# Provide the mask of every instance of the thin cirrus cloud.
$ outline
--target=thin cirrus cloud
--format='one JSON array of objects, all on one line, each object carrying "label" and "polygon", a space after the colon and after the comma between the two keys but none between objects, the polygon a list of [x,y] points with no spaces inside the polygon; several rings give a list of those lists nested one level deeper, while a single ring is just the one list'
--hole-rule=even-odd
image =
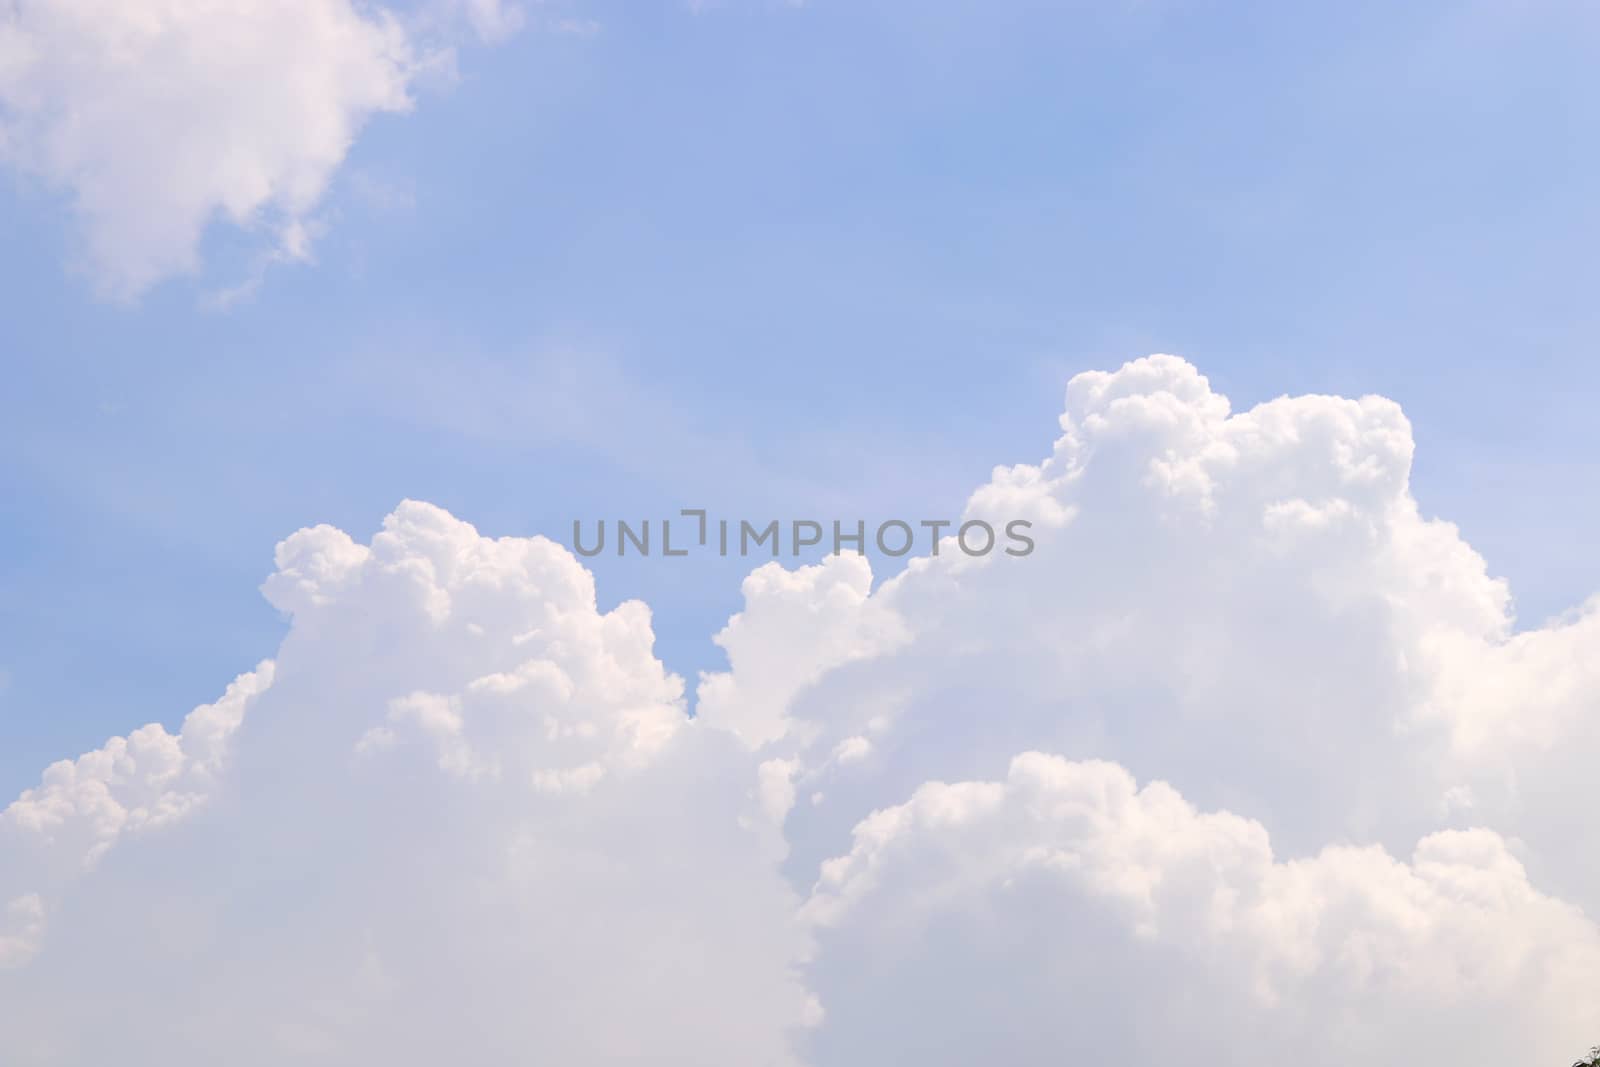
[{"label": "thin cirrus cloud", "polygon": [[1410,493],[1411,431],[1399,407],[1381,398],[1287,397],[1238,413],[1185,361],[1157,356],[1071,381],[1058,440],[1042,462],[1001,468],[968,501],[969,516],[1032,518],[1038,549],[1026,558],[966,557],[949,545],[875,588],[864,560],[759,569],[745,584],[745,607],[719,636],[730,669],[701,678],[696,705],[654,655],[652,617],[640,602],[598,612],[592,577],[567,550],[545,539],[489,538],[430,504],[403,503],[368,545],[322,526],[284,540],[264,594],[293,620],[281,649],[173,733],[153,725],[54,768],[0,817],[0,1025],[10,1063],[521,1063],[525,1062],[828,1065],[1113,1062],[1182,1053],[1195,1063],[1567,1063],[1600,1032],[1591,978],[1600,966],[1600,842],[1592,819],[1571,817],[1593,774],[1600,695],[1594,605],[1538,630],[1517,630],[1507,589],[1449,524],[1422,517]]},{"label": "thin cirrus cloud", "polygon": [[311,256],[318,204],[362,126],[374,116],[408,111],[418,74],[448,62],[456,25],[486,41],[502,40],[523,24],[519,8],[496,0],[459,0],[398,13],[386,7],[343,0],[241,0],[223,5],[197,0],[16,0],[0,6],[0,160],[67,194],[79,225],[81,265],[102,295],[131,301],[165,279],[197,270],[203,234],[217,220],[265,234],[268,258],[298,260]]}]

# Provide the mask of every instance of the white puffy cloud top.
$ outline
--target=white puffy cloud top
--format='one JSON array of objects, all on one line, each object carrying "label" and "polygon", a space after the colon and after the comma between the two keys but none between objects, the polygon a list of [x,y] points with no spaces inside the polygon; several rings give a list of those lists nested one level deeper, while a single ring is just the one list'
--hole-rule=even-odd
[{"label": "white puffy cloud top", "polygon": [[650,612],[637,602],[599,613],[590,576],[565,549],[544,539],[491,539],[428,504],[403,503],[368,545],[322,526],[283,541],[264,593],[293,620],[282,649],[173,734],[148,726],[47,774],[0,816],[0,1029],[8,1064],[560,1064],[827,1065],[1125,1062],[1179,1055],[1194,1064],[1565,1064],[1600,1036],[1600,827],[1584,797],[1600,747],[1600,624],[1593,604],[1544,629],[1517,631],[1508,592],[1449,524],[1422,518],[1407,488],[1412,438],[1401,410],[1381,398],[1287,397],[1238,414],[1183,360],[1154,357],[1071,382],[1059,440],[1041,464],[999,468],[967,505],[972,517],[1033,519],[1037,550],[1024,558],[930,554],[875,590],[864,560],[759,569],[744,583],[745,607],[719,636],[730,670],[701,678],[696,711],[653,653]]}]

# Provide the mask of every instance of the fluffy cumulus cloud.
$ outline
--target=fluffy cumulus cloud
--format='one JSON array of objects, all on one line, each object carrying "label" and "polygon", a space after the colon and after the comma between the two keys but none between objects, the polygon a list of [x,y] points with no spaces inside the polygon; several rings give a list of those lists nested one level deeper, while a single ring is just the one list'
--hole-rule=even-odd
[{"label": "fluffy cumulus cloud", "polygon": [[178,822],[207,799],[225,766],[232,738],[250,704],[272,681],[272,664],[265,662],[255,671],[238,677],[219,702],[193,710],[175,737],[158,724],[148,725],[76,760],[59,762],[47,770],[39,787],[26,792],[0,814],[0,847],[11,861],[0,872],[0,902],[7,902],[10,929],[0,920],[0,968],[30,961],[45,930],[44,890],[58,891],[89,871],[122,839]]},{"label": "fluffy cumulus cloud", "polygon": [[323,527],[283,542],[265,594],[293,620],[280,652],[172,733],[150,726],[55,768],[0,816],[0,1032],[9,1064],[558,1062],[810,1065],[1120,1062],[1178,1054],[1198,1064],[1566,1063],[1600,1033],[1600,827],[1585,799],[1600,750],[1600,611],[1592,604],[1540,629],[1517,628],[1509,592],[1449,524],[1421,516],[1408,488],[1412,436],[1399,408],[1380,398],[1288,397],[1236,413],[1191,365],[1158,356],[1072,380],[1056,444],[1039,464],[999,468],[968,502],[969,517],[1034,522],[1032,555],[968,557],[950,541],[876,588],[862,559],[758,570],[744,583],[745,607],[718,637],[730,668],[701,678],[695,707],[652,651],[651,615],[637,602],[598,612],[590,575],[562,548],[541,538],[492,540],[429,505],[403,504],[368,545]]},{"label": "fluffy cumulus cloud", "polygon": [[[1042,464],[999,468],[967,505],[970,517],[1033,519],[1037,550],[1025,558],[965,556],[949,544],[884,584],[833,625],[900,633],[892,645],[829,669],[799,691],[738,667],[715,685],[736,687],[752,712],[723,719],[769,756],[798,761],[797,791],[813,798],[790,818],[789,837],[813,865],[834,852],[862,813],[902,801],[925,780],[996,779],[1022,750],[1116,761],[1141,778],[1173,781],[1196,803],[1258,817],[1290,855],[1308,855],[1330,842],[1372,842],[1400,853],[1439,827],[1501,826],[1527,848],[1530,869],[1593,907],[1600,902],[1600,826],[1574,803],[1597,754],[1593,727],[1600,704],[1600,615],[1594,602],[1546,628],[1516,630],[1509,592],[1449,523],[1422,517],[1407,487],[1413,441],[1401,409],[1383,398],[1285,397],[1236,414],[1193,367],[1173,357],[1155,357],[1072,381],[1058,441]],[[745,614],[777,641],[821,602],[792,583],[748,586]],[[872,743],[872,757],[848,765],[836,759],[837,746],[858,736]]]},{"label": "fluffy cumulus cloud", "polygon": [[52,0],[0,1],[0,159],[66,192],[81,223],[83,264],[106,294],[131,299],[163,279],[195,269],[203,233],[217,219],[268,232],[276,258],[305,258],[310,251],[316,208],[360,128],[374,115],[407,110],[417,72],[446,58],[451,21],[466,22],[486,40],[502,39],[519,26],[518,8],[495,0],[472,0],[444,8],[395,10],[354,0]]},{"label": "fluffy cumulus cloud", "polygon": [[1199,813],[1167,784],[1137,785],[1120,766],[1024,753],[1002,781],[924,785],[905,804],[877,812],[858,824],[850,853],[827,862],[805,914],[821,933],[812,980],[828,992],[829,1025],[815,1038],[815,1063],[1013,1064],[1155,1062],[1178,1053],[1193,1063],[1564,1063],[1594,1032],[1594,975],[1600,972],[1600,930],[1579,909],[1535,892],[1502,838],[1488,831],[1448,831],[1425,838],[1405,863],[1374,847],[1336,846],[1299,861],[1277,861],[1261,824],[1227,813]]},{"label": "fluffy cumulus cloud", "polygon": [[284,542],[265,594],[294,621],[275,663],[241,679],[219,705],[193,713],[176,738],[152,727],[47,773],[44,784],[7,810],[0,855],[10,913],[0,913],[0,1043],[6,1064],[525,1064],[532,1048],[554,1063],[790,1064],[791,1032],[806,1020],[809,1000],[792,967],[802,935],[790,920],[800,902],[774,869],[775,837],[746,780],[744,755],[731,737],[698,727],[686,714],[682,683],[653,657],[650,613],[636,601],[600,614],[591,577],[567,551],[544,539],[492,541],[430,505],[404,504],[368,546],[326,527],[302,531]]}]

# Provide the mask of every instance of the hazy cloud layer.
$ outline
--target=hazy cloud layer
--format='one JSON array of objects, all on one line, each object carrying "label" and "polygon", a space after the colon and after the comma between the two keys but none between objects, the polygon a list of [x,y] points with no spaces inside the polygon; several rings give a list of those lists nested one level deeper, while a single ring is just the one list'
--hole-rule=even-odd
[{"label": "hazy cloud layer", "polygon": [[48,773],[0,817],[0,1030],[19,1064],[526,1063],[834,1064],[1119,1062],[1179,1053],[1197,1064],[1565,1063],[1600,1031],[1592,980],[1600,965],[1600,832],[1583,795],[1600,747],[1596,610],[1517,633],[1507,590],[1449,524],[1423,519],[1409,493],[1410,426],[1390,401],[1303,396],[1236,413],[1181,359],[1156,357],[1072,380],[1058,441],[1041,464],[1002,468],[969,501],[969,515],[1035,521],[1032,556],[970,558],[948,547],[875,590],[863,560],[758,570],[745,582],[746,607],[719,636],[731,669],[701,679],[697,717],[653,651],[650,613],[637,602],[600,614],[589,574],[565,549],[542,538],[492,540],[428,504],[404,503],[368,545],[323,526],[285,540],[265,595],[293,619],[282,649],[173,734],[151,726]]}]

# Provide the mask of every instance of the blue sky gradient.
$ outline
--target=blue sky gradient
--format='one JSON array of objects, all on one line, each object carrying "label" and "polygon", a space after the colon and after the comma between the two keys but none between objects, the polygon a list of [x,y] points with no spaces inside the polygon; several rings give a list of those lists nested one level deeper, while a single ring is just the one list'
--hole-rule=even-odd
[{"label": "blue sky gradient", "polygon": [[[1047,451],[1070,374],[1162,350],[1192,359],[1239,408],[1288,392],[1381,393],[1402,402],[1416,429],[1415,491],[1425,510],[1453,520],[1512,587],[1525,624],[1564,610],[1600,587],[1596,343],[1600,97],[1593,91],[1600,9],[1580,4],[1154,4],[1080,4],[583,5],[596,33],[529,32],[461,55],[458,83],[421,91],[413,114],[375,118],[357,140],[324,205],[314,263],[261,267],[261,235],[213,226],[199,274],[163,284],[133,305],[104,301],[76,267],[70,206],[55,192],[9,171],[0,183],[0,501],[0,792],[15,794],[45,766],[146,721],[173,723],[275,647],[284,624],[257,594],[277,541],[299,527],[327,521],[363,540],[402,497],[429,499],[493,534],[569,536],[572,518],[661,516],[692,505],[754,517],[951,517],[993,464],[1035,460]],[[740,562],[596,559],[602,606],[641,596],[655,610],[659,655],[686,678],[723,662],[709,638],[738,606]],[[224,307],[217,296],[259,275],[259,285]]]}]

